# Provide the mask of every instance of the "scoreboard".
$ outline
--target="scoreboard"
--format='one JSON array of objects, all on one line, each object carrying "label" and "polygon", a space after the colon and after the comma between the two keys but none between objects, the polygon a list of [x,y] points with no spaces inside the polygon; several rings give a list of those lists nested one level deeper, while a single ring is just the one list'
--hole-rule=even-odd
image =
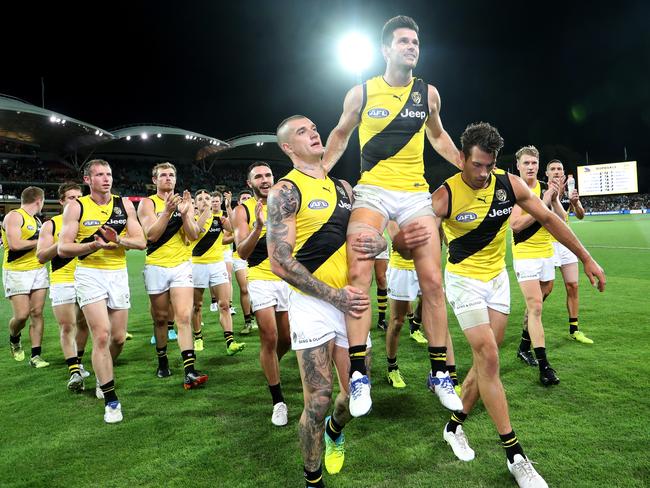
[{"label": "scoreboard", "polygon": [[603,195],[615,194],[634,193],[638,193],[637,166],[636,161],[629,161],[625,162],[582,166],[577,166],[577,180],[579,192],[581,196]]}]

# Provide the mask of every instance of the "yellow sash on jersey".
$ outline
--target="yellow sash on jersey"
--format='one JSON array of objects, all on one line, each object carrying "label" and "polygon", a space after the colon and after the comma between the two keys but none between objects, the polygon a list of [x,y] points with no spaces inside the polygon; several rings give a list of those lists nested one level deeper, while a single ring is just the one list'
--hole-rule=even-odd
[{"label": "yellow sash on jersey", "polygon": [[[552,257],[554,253],[550,233],[536,221],[531,225],[516,234],[513,230],[512,248],[513,258],[518,259],[547,258]],[[545,192],[545,183],[542,189],[542,182],[538,181],[532,190],[535,195],[542,198],[544,189]],[[522,215],[529,215],[523,209],[522,210]]]},{"label": "yellow sash on jersey", "polygon": [[[78,261],[76,257],[68,258],[63,258],[57,255],[55,255],[50,262],[50,284],[67,283],[74,283],[74,272]],[[61,233],[63,217],[61,213],[51,218],[52,228],[52,234],[54,243],[58,243],[59,238],[60,231]]]},{"label": "yellow sash on jersey", "polygon": [[[38,262],[36,255],[36,247],[13,252],[9,248],[6,232],[2,227],[2,241],[4,244],[3,269],[14,271],[28,271],[38,269],[44,266]],[[21,240],[37,240],[42,225],[39,219],[29,214],[22,208],[19,208],[14,211],[21,215],[22,219],[21,229]]]},{"label": "yellow sash on jersey", "polygon": [[[156,242],[147,241],[145,265],[152,265],[164,267],[175,267],[190,259],[191,255],[191,247],[184,233],[181,213],[176,209],[170,218],[164,231]],[[157,195],[153,195],[149,197],[154,204],[154,211],[157,217],[165,210],[165,201]]]},{"label": "yellow sash on jersey", "polygon": [[[110,226],[121,236],[126,235],[127,216],[121,197],[114,194],[106,205],[99,205],[88,195],[80,197],[77,201],[81,207],[81,211],[76,242],[81,243],[93,242],[96,234],[100,236],[99,228],[104,225]],[[125,247],[118,246],[110,249],[100,249],[90,254],[79,256],[77,266],[82,267],[111,270],[126,268]]]}]

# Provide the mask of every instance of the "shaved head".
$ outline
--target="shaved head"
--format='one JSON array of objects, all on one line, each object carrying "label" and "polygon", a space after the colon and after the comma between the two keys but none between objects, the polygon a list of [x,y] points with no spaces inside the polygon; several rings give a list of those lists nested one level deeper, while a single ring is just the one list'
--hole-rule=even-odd
[{"label": "shaved head", "polygon": [[276,135],[278,140],[278,144],[281,148],[283,143],[288,142],[289,134],[289,122],[294,121],[292,120],[306,119],[306,116],[297,114],[298,115],[293,115],[284,119],[278,126],[276,130]]}]

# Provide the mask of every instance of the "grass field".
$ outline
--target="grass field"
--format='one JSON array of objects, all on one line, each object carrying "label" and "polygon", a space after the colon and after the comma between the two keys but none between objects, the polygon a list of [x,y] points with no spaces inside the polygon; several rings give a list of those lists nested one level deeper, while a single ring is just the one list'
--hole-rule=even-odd
[{"label": "grass field", "polygon": [[[107,425],[102,421],[103,402],[94,398],[93,389],[74,395],[66,389],[67,371],[58,342],[58,330],[47,301],[43,356],[53,364],[39,371],[10,358],[5,327],[0,352],[0,487],[142,486],[303,487],[302,466],[297,437],[297,423],[302,407],[302,395],[295,355],[291,352],[281,361],[282,380],[291,423],[284,429],[271,426],[271,400],[258,362],[259,342],[257,335],[249,336],[244,354],[227,357],[217,314],[204,313],[206,350],[198,355],[198,367],[211,375],[205,389],[183,391],[180,355],[175,344],[168,349],[174,376],[163,380],[155,378],[155,349],[149,344],[152,328],[141,276],[143,253],[129,252],[129,263],[132,304],[129,327],[135,338],[127,343],[116,367],[116,383],[125,418],[121,424]],[[544,319],[549,359],[563,381],[556,387],[546,389],[538,383],[537,369],[527,368],[515,358],[523,309],[521,293],[511,275],[512,314],[501,356],[502,378],[507,391],[513,425],[524,448],[551,487],[650,487],[650,458],[646,450],[650,436],[648,337],[648,298],[650,288],[650,216],[590,217],[572,226],[608,274],[607,292],[598,294],[581,275],[581,328],[596,342],[591,347],[568,341],[564,291],[560,275],[553,294],[545,304]],[[449,416],[424,386],[428,367],[426,348],[409,339],[405,326],[398,359],[408,387],[400,392],[392,389],[385,381],[384,335],[373,330],[374,352],[373,412],[346,426],[346,464],[340,475],[324,477],[329,487],[514,487],[495,429],[480,405],[464,424],[477,459],[469,463],[458,462],[442,438],[442,429]],[[461,378],[470,366],[472,356],[455,320],[449,318]],[[9,301],[0,300],[0,315],[5,325],[11,315]],[[235,316],[235,332],[242,328],[242,315]],[[29,338],[25,329],[22,344],[29,352]]]}]

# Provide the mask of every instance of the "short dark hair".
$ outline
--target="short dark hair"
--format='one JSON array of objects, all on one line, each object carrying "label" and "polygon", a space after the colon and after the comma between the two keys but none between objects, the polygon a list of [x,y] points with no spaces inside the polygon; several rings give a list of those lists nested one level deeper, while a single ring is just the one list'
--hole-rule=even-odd
[{"label": "short dark hair", "polygon": [[199,189],[195,192],[194,197],[195,199],[199,194],[203,193],[207,193],[206,194],[210,195],[210,194],[209,190],[202,188],[203,189]]},{"label": "short dark hair", "polygon": [[250,179],[250,175],[252,170],[257,167],[262,166],[269,167],[267,168],[271,169],[270,165],[266,162],[262,161],[255,161],[248,167],[246,173],[247,179]]},{"label": "short dark hair", "polygon": [[396,29],[405,28],[413,30],[419,34],[419,28],[415,21],[410,17],[402,15],[398,15],[388,20],[384,25],[382,31],[382,44],[386,46],[390,46],[393,39],[393,34]]},{"label": "short dark hair", "polygon": [[30,204],[35,202],[39,199],[43,201],[45,196],[43,188],[33,186],[29,186],[22,191],[21,196],[21,204]]},{"label": "short dark hair", "polygon": [[91,170],[94,166],[99,165],[105,166],[110,168],[110,164],[105,160],[101,159],[95,159],[88,161],[85,165],[83,169],[83,175],[86,176],[90,176],[91,174]]},{"label": "short dark hair", "polygon": [[472,147],[477,146],[483,151],[487,153],[492,154],[496,157],[497,153],[504,147],[504,141],[497,129],[488,123],[482,122],[469,124],[461,136],[461,144],[462,150],[466,158],[469,157]]},{"label": "short dark hair", "polygon": [[246,194],[251,196],[252,198],[253,194],[252,191],[248,190],[241,190],[243,191],[239,192],[237,199],[238,201],[240,200],[242,196]]},{"label": "short dark hair", "polygon": [[210,193],[211,198],[212,197],[219,197],[221,201],[222,199],[223,201],[223,196],[222,192],[218,191],[214,191]]},{"label": "short dark hair", "polygon": [[557,159],[553,159],[549,161],[546,166],[546,170],[548,171],[550,165],[554,163],[559,163],[564,169],[564,166],[561,160]]},{"label": "short dark hair", "polygon": [[72,182],[68,182],[61,184],[58,188],[57,192],[58,194],[59,200],[63,200],[65,198],[65,194],[70,190],[75,189],[81,192],[82,192],[82,188],[79,184]]}]

